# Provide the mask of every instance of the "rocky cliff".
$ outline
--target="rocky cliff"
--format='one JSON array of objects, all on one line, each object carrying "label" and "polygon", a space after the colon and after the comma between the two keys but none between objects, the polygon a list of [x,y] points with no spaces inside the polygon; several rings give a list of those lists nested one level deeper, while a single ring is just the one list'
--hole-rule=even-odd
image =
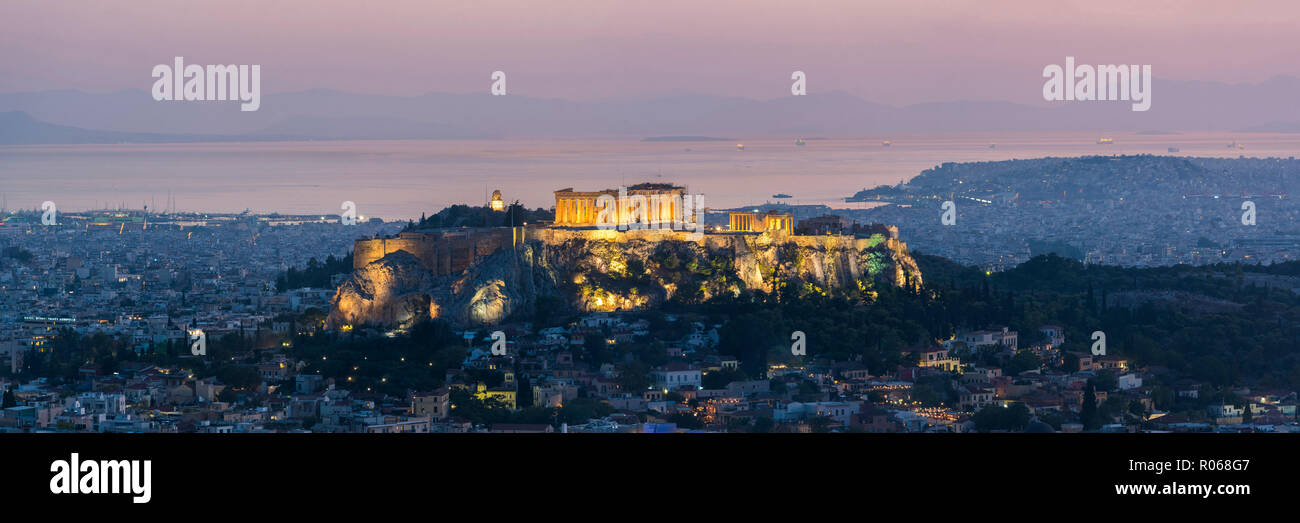
[{"label": "rocky cliff", "polygon": [[435,276],[415,256],[404,251],[396,251],[357,269],[338,289],[333,300],[330,321],[333,326],[366,324],[405,325],[423,318],[445,318],[459,325],[492,325],[515,315],[531,315],[537,305],[583,311],[641,310],[673,299],[695,304],[722,295],[738,295],[747,291],[831,294],[866,290],[878,284],[919,287],[922,275],[902,242],[879,233],[867,239],[836,236],[792,236],[711,234],[695,241],[670,238],[641,238],[634,235],[584,234],[577,232],[526,241],[481,258],[456,275]]}]

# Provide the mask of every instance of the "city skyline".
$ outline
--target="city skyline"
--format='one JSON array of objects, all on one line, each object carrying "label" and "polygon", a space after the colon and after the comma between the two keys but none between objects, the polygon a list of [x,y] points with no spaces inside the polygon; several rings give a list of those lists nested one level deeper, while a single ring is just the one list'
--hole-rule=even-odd
[{"label": "city skyline", "polygon": [[1300,3],[1274,0],[822,0],[374,0],[0,0],[0,424],[3,515],[203,513],[234,520],[358,508],[381,515],[479,509],[492,517],[586,514],[608,506],[716,522],[744,508],[789,508],[808,518],[900,512],[971,517],[1143,514],[1226,506],[1234,517],[1288,502],[1300,460],[1285,434],[1300,434],[1300,204]]}]

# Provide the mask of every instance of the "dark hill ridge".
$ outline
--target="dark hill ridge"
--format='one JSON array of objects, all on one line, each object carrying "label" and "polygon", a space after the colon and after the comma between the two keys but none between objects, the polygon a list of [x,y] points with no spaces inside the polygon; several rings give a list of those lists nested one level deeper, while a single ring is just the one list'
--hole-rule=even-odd
[{"label": "dark hill ridge", "polygon": [[853,200],[900,200],[953,195],[987,199],[1012,196],[1021,200],[1117,200],[1128,196],[1135,189],[1158,192],[1169,198],[1195,194],[1246,195],[1300,193],[1300,181],[1295,180],[1293,174],[1300,172],[1300,162],[1290,158],[1246,159],[1137,155],[1115,156],[1054,157],[984,162],[947,163],[925,170],[904,184],[865,189],[852,196]]}]

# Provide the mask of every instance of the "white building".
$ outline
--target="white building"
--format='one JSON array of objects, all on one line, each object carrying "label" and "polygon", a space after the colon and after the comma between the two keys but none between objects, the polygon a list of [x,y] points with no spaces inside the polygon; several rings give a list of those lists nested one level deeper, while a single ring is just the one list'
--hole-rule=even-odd
[{"label": "white building", "polygon": [[1117,379],[1117,385],[1120,390],[1129,390],[1142,387],[1143,381],[1141,377],[1134,373],[1122,374]]},{"label": "white building", "polygon": [[701,370],[694,368],[687,364],[683,363],[672,363],[667,365],[656,368],[653,373],[656,384],[665,389],[674,389],[683,386],[689,386],[699,389],[702,385],[702,375]]}]

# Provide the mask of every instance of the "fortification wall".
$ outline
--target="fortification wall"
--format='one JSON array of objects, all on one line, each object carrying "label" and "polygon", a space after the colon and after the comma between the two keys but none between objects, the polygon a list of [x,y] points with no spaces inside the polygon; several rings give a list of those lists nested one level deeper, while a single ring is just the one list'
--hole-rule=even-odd
[{"label": "fortification wall", "polygon": [[[771,292],[780,277],[799,286],[812,285],[829,293],[839,289],[858,289],[881,281],[920,289],[922,275],[903,243],[893,238],[822,235],[812,236],[762,233],[712,233],[692,240],[690,233],[670,230],[610,231],[537,226],[528,228],[462,229],[406,233],[396,238],[368,239],[355,242],[356,272],[338,288],[331,311],[331,325],[368,323],[399,324],[415,317],[445,317],[464,324],[493,324],[515,312],[533,310],[540,295],[562,296],[580,311],[637,310],[671,298],[677,290],[675,271],[689,271],[686,267],[668,268],[651,262],[660,247],[679,255],[731,258],[733,278],[703,280],[697,294],[701,300],[726,294],[736,295],[744,289]],[[652,279],[654,284],[623,296],[615,283],[623,278],[612,262],[614,258],[638,259],[664,279]],[[693,242],[697,245],[663,245],[654,242]],[[399,251],[403,253],[379,263],[374,262]],[[558,283],[578,280],[580,274],[583,281],[571,286]],[[439,276],[455,275],[452,283]],[[500,252],[523,245],[515,252]],[[496,252],[498,257],[482,259]]]},{"label": "fortification wall", "polygon": [[[869,239],[848,236],[739,233],[706,233],[695,239],[690,231],[648,229],[624,231],[583,228],[558,228],[542,226],[465,229],[403,233],[395,238],[358,239],[354,245],[354,271],[399,250],[413,254],[427,270],[437,275],[455,274],[466,269],[480,258],[527,241],[535,241],[550,245],[558,245],[574,240],[600,240],[618,243],[640,240],[649,242],[668,241],[694,242],[712,251],[732,250],[736,252],[748,252],[754,247],[764,248],[772,244],[793,243],[799,247],[832,250],[864,250],[876,243]],[[886,238],[888,248],[906,253],[906,244],[893,238]]]},{"label": "fortification wall", "polygon": [[415,256],[424,268],[437,275],[446,275],[459,272],[467,268],[479,258],[490,255],[519,241],[523,236],[519,228],[484,228],[426,232],[403,233],[395,238],[378,238],[357,240],[354,244],[354,270],[359,269],[394,252],[405,251]]},{"label": "fortification wall", "polygon": [[354,244],[353,252],[354,260],[354,270],[362,267],[387,255],[400,250],[413,254],[430,270],[435,270],[437,266],[433,263],[436,258],[432,243],[421,239],[413,238],[378,238],[357,240]]}]

